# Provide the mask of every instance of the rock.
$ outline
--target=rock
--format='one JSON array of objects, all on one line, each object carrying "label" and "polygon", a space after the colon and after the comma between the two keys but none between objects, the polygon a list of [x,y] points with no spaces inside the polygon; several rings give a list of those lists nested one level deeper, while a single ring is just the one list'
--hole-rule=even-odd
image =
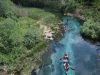
[{"label": "rock", "polygon": [[31,75],[37,75],[36,72],[36,70],[34,68],[31,73]]},{"label": "rock", "polygon": [[70,13],[67,13],[67,16],[70,16],[75,17],[79,19],[84,21],[85,19],[85,17],[79,14],[75,14],[74,12],[74,14]]},{"label": "rock", "polygon": [[97,8],[98,11],[100,11],[100,8]]}]

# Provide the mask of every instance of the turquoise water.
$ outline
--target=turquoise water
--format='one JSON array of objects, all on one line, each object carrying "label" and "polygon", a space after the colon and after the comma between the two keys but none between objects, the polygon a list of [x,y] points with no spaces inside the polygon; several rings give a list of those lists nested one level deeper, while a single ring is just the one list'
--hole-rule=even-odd
[{"label": "turquoise water", "polygon": [[[63,18],[64,26],[65,24],[68,30],[69,31],[64,34],[64,37],[60,42],[61,45],[62,43],[63,47],[62,49],[58,47],[54,50],[56,50],[56,54],[55,52],[51,57],[53,65],[55,65],[55,71],[51,73],[53,74],[50,75],[66,75],[66,74],[63,68],[63,64],[58,65],[60,64],[59,63],[57,63],[61,61],[59,60],[62,56],[63,58],[64,53],[66,53],[70,56],[69,57],[71,64],[71,65],[73,68],[75,63],[74,62],[75,60],[73,51],[72,46],[73,42],[74,44],[76,40],[75,40],[77,35],[79,34],[80,26],[77,20],[73,18],[66,24],[67,20],[68,19],[71,17],[65,17]],[[68,73],[68,75],[75,75],[75,72],[74,71],[70,69]]]},{"label": "turquoise water", "polygon": [[[71,64],[69,65],[73,68],[75,68],[75,70],[71,70],[70,68],[67,75],[100,75],[100,73],[97,73],[96,54],[96,48],[97,48],[96,46],[89,43],[84,40],[80,35],[80,25],[78,21],[74,18],[68,17],[63,17],[64,26],[65,24],[68,30],[64,35],[64,37],[59,42],[55,43],[53,42],[52,46],[53,46],[54,53],[51,56],[52,64],[46,66],[42,68],[42,69],[39,75],[66,75],[65,70],[64,72],[63,64],[60,60],[60,58],[62,58],[65,52],[66,53],[69,55],[70,62]],[[71,21],[67,21],[68,18]]]}]

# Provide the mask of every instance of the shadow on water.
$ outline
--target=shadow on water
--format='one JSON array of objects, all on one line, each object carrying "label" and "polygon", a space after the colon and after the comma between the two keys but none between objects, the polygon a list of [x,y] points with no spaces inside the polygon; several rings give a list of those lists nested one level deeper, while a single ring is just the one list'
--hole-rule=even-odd
[{"label": "shadow on water", "polygon": [[35,69],[33,69],[31,73],[31,75],[37,75]]}]

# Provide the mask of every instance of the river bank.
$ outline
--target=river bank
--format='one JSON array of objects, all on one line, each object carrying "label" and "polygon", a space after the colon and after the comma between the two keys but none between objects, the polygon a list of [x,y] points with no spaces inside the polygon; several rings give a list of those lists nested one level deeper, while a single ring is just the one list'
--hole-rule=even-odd
[{"label": "river bank", "polygon": [[[84,40],[81,36],[79,30],[78,31],[76,27],[74,28],[77,30],[73,31],[75,30],[72,30],[68,32],[64,33],[65,34],[61,41],[59,42],[61,43],[57,42],[56,44],[53,44],[54,52],[50,54],[51,56],[51,60],[50,57],[46,60],[48,60],[49,58],[50,62],[47,66],[46,64],[44,69],[43,66],[41,70],[42,70],[41,74],[38,75],[56,75],[54,74],[61,75],[65,75],[63,68],[58,62],[59,62],[59,58],[63,57],[63,55],[66,51],[67,52],[71,60],[70,60],[76,68],[75,72],[71,71],[70,69],[69,74],[70,75],[75,75],[73,74],[81,75],[85,75],[83,74],[87,75],[96,74],[94,75],[99,74],[99,68],[97,68],[97,63],[99,66],[99,62],[97,62],[97,56],[96,49],[97,49],[96,45],[94,45]],[[78,27],[79,29],[79,22],[78,24],[76,20],[73,20],[75,21],[71,21],[76,23],[71,23],[69,26],[71,28],[72,28],[71,25],[72,24],[73,27],[76,24]],[[47,54],[48,55],[44,57],[44,59],[49,55]],[[67,21],[65,20],[64,20],[65,22]],[[93,60],[92,62],[90,61]],[[88,67],[85,66],[87,65]],[[92,67],[93,69],[90,68]],[[52,63],[51,61],[52,59]],[[50,64],[51,62],[51,66]],[[71,40],[68,40],[69,39]],[[79,61],[81,62],[78,62]]]},{"label": "river bank", "polygon": [[[43,56],[43,60],[48,54],[50,56],[49,53],[52,54],[52,52],[47,52],[48,51],[47,48],[50,43],[51,42],[47,43],[48,39],[54,40],[59,44],[58,42],[64,38],[67,39],[67,37],[65,38],[66,33],[65,35],[62,24],[61,26],[58,25],[58,21],[62,19],[60,18],[59,20],[59,15],[54,14],[57,12],[58,14],[60,13],[64,14],[64,12],[73,12],[77,8],[81,6],[85,6],[75,0],[68,0],[70,1],[64,0],[51,0],[47,1],[39,0],[35,0],[35,2],[32,0],[0,0],[0,74],[2,75],[6,74],[11,75],[30,75],[32,70],[36,69],[37,73],[39,70],[39,66],[40,68],[43,63],[42,56],[46,51],[46,56]],[[100,33],[99,16],[99,9],[98,11],[94,8],[97,6],[92,6],[94,7],[93,11],[91,6],[83,9],[83,13],[75,14],[68,14],[71,16],[77,17],[83,19],[85,19],[80,15],[85,15],[86,20],[82,28],[84,34],[85,32],[86,36],[92,37],[93,39],[100,38],[99,33]],[[65,45],[70,43],[70,40],[72,43],[73,38],[71,41],[72,36],[67,35],[70,37],[66,42],[66,40],[63,42],[64,44]],[[60,47],[64,45],[62,44],[58,45],[54,45],[54,48],[57,48],[57,50],[62,50]],[[46,62],[49,64],[51,63],[51,59],[50,61],[48,60],[50,62]],[[45,68],[46,70],[49,66],[50,67],[52,66],[50,65]],[[68,45],[71,49],[72,51],[71,44],[70,46]],[[43,4],[43,8],[41,8],[42,5],[40,4]],[[69,52],[69,48],[67,46],[66,50],[67,49],[67,47]],[[47,59],[45,61],[50,58],[50,57],[47,57]],[[55,60],[56,58],[55,56],[55,59],[52,58],[52,60]],[[41,28],[43,25],[44,29]],[[55,33],[53,32],[52,31],[52,30],[56,32]],[[60,15],[60,17],[64,17],[62,16]],[[46,71],[49,73],[47,69]],[[4,72],[4,74],[1,73]],[[46,8],[47,10],[44,9]],[[54,62],[55,65],[55,61]]]}]

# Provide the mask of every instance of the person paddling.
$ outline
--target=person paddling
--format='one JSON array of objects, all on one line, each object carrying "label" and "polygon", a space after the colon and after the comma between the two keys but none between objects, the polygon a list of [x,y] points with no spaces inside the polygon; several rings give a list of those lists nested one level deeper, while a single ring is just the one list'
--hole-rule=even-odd
[{"label": "person paddling", "polygon": [[69,58],[67,54],[65,53],[63,57],[59,59],[63,61],[63,63],[68,63],[69,62]]},{"label": "person paddling", "polygon": [[67,28],[64,24],[64,31],[67,32]]},{"label": "person paddling", "polygon": [[71,68],[69,64],[71,64],[69,62],[69,58],[67,54],[65,53],[63,57],[64,58],[59,59],[63,61],[64,68],[66,73],[67,74],[69,70],[69,68],[73,70],[76,70],[72,68]]},{"label": "person paddling", "polygon": [[65,52],[63,59],[62,59],[64,63],[65,61],[65,63],[69,61],[69,58],[67,54]]}]

